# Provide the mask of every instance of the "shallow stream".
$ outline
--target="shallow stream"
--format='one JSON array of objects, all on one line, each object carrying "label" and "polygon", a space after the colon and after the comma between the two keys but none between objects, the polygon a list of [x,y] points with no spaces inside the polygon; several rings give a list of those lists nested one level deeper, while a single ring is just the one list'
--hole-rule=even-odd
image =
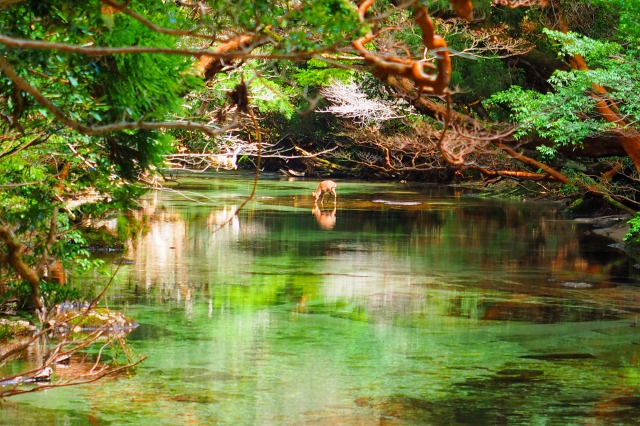
[{"label": "shallow stream", "polygon": [[[0,407],[0,424],[41,425],[133,424],[148,425],[287,425],[634,424],[640,416],[640,270],[621,252],[570,219],[561,217],[553,204],[489,201],[468,191],[420,185],[338,181],[338,201],[313,210],[311,194],[318,182],[269,178],[260,180],[256,196],[233,218],[232,214],[251,190],[252,180],[239,177],[185,180],[176,192],[154,192],[145,199],[146,233],[132,243],[109,290],[104,305],[123,312],[141,325],[126,338],[134,352],[148,356],[133,376],[102,380],[94,384],[8,398]],[[116,270],[119,254],[107,259],[110,273]]]}]

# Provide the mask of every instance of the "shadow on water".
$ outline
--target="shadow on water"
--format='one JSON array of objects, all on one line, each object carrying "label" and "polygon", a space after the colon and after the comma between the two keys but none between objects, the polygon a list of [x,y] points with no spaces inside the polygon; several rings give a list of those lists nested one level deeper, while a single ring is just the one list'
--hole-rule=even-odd
[{"label": "shadow on water", "polygon": [[167,192],[152,193],[144,200],[145,232],[128,243],[126,257],[133,261],[122,266],[106,298],[111,309],[121,309],[141,324],[128,338],[133,348],[149,357],[134,376],[71,391],[60,389],[41,398],[26,396],[12,400],[3,411],[3,419],[22,419],[27,411],[35,424],[57,414],[72,424],[94,423],[177,424],[272,424],[295,425],[330,424],[632,424],[639,413],[638,391],[640,348],[638,272],[627,255],[590,235],[585,227],[562,217],[553,205],[486,201],[469,192],[430,186],[338,181],[338,202],[314,207],[311,195],[317,181],[262,179],[256,195],[237,216],[231,216],[250,191],[251,180],[232,178],[185,181],[179,189],[190,198]]}]

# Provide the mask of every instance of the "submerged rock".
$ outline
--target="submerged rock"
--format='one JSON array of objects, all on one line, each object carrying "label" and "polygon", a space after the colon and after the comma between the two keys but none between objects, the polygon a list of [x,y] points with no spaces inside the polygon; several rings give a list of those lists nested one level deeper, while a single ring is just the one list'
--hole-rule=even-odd
[{"label": "submerged rock", "polygon": [[614,404],[621,406],[624,406],[640,408],[640,395],[639,397],[633,396],[626,396],[624,397],[618,397],[611,400],[611,403]]},{"label": "submerged rock", "polygon": [[496,372],[496,375],[491,377],[491,380],[499,382],[508,383],[519,383],[528,382],[539,379],[544,376],[544,371],[540,370],[526,369],[505,369]]},{"label": "submerged rock", "polygon": [[568,360],[585,359],[591,359],[595,358],[592,354],[586,353],[558,353],[554,354],[549,354],[529,355],[525,355],[520,357],[520,358],[541,360],[548,361]]}]

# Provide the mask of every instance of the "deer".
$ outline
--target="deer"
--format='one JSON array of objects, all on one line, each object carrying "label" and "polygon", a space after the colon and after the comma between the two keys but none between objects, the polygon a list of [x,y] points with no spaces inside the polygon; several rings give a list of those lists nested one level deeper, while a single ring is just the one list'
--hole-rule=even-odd
[{"label": "deer", "polygon": [[315,192],[312,193],[314,199],[314,203],[316,206],[319,199],[322,206],[323,205],[325,193],[331,193],[334,197],[334,204],[338,203],[337,202],[337,198],[336,189],[337,186],[335,182],[331,180],[325,180],[320,182]]}]

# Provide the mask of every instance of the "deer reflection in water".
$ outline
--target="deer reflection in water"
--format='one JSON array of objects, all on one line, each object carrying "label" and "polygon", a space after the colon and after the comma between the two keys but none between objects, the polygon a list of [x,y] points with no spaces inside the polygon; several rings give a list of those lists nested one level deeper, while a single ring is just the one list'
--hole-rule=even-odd
[{"label": "deer reflection in water", "polygon": [[321,210],[315,203],[312,209],[312,213],[315,217],[320,227],[325,230],[330,230],[335,227],[336,219],[336,207],[334,206],[333,210]]}]

